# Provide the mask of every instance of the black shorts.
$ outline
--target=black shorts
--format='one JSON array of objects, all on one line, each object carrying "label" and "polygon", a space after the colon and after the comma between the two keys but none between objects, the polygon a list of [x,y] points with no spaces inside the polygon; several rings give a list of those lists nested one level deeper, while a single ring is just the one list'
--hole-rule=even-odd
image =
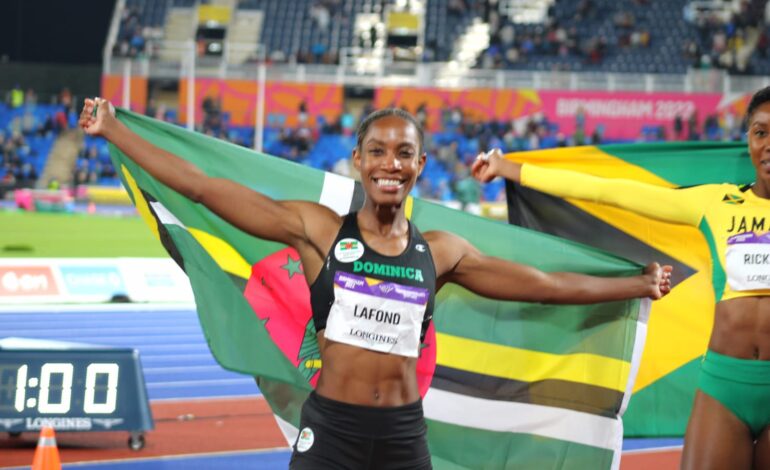
[{"label": "black shorts", "polygon": [[294,445],[289,467],[293,470],[319,469],[382,470],[408,469],[413,470],[432,469],[430,455],[427,444],[426,431],[421,401],[399,407],[381,408],[348,404],[324,398],[312,392],[302,407],[299,435]]}]

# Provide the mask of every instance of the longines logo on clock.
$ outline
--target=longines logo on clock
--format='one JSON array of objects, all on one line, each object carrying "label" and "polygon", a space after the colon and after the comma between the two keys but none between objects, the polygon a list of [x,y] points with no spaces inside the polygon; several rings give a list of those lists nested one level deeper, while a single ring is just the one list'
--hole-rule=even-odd
[{"label": "longines logo on clock", "polygon": [[35,340],[24,338],[2,338],[0,342],[0,431],[11,432],[37,431],[46,426],[69,431],[109,431],[126,430],[132,432],[132,446],[142,447],[142,440],[136,437],[137,433],[154,427],[138,353],[131,348],[114,348],[70,343]]}]

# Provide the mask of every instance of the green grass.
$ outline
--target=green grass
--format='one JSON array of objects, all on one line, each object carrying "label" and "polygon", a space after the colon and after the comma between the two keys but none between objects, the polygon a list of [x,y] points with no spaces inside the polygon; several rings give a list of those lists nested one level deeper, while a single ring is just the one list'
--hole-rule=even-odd
[{"label": "green grass", "polygon": [[0,212],[0,257],[167,257],[166,253],[159,241],[155,239],[150,230],[139,217],[115,217],[80,214],[33,213],[17,211]]}]

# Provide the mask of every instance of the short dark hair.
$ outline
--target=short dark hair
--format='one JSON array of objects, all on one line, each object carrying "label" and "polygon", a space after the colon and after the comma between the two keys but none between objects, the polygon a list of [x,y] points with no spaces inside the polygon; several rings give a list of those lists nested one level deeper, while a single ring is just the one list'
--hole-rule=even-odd
[{"label": "short dark hair", "polygon": [[746,114],[746,124],[750,125],[752,116],[757,109],[766,102],[770,102],[770,85],[757,91],[752,97],[748,106]]},{"label": "short dark hair", "polygon": [[386,117],[393,116],[401,118],[414,126],[418,133],[419,141],[419,153],[422,155],[424,146],[424,132],[422,127],[414,116],[405,110],[398,108],[385,108],[373,112],[367,116],[365,118],[360,124],[357,131],[357,148],[359,152],[362,150],[362,146],[363,140],[373,122]]}]

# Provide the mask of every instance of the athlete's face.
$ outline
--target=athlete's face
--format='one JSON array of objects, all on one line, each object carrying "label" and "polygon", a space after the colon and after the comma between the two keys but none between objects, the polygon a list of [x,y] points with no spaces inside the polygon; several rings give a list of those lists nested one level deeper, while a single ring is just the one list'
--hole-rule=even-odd
[{"label": "athlete's face", "polygon": [[371,123],[362,140],[360,148],[355,149],[353,155],[354,166],[360,172],[362,183],[368,198],[377,205],[401,205],[413,187],[417,178],[421,173],[425,165],[426,155],[420,152],[419,132],[412,123],[397,116],[386,116]]},{"label": "athlete's face", "polygon": [[762,186],[766,189],[770,188],[770,102],[766,102],[759,106],[750,117],[748,132],[748,140],[750,153],[752,162],[756,170],[758,186]]}]

